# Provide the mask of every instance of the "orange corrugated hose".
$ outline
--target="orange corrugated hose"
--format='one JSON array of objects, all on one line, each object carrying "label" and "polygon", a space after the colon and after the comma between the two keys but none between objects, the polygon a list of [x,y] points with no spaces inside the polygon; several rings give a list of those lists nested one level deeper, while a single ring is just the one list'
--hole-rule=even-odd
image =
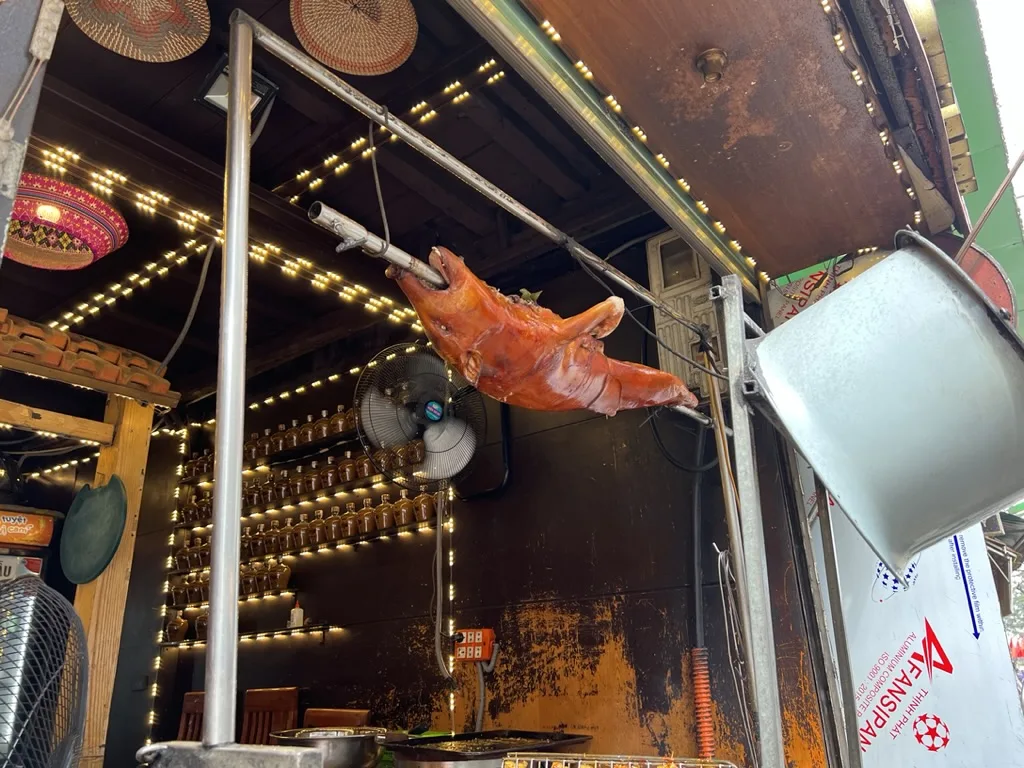
[{"label": "orange corrugated hose", "polygon": [[712,704],[707,648],[693,648],[692,653],[692,661],[691,665],[698,752],[698,757],[703,760],[713,759],[716,748],[714,729],[712,718]]}]

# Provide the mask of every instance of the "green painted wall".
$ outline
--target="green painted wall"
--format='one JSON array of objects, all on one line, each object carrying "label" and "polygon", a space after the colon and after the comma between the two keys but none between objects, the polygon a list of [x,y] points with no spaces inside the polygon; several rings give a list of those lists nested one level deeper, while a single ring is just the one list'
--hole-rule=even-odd
[{"label": "green painted wall", "polygon": [[[979,189],[964,198],[973,223],[975,223],[1008,171],[1006,149],[1000,128],[995,99],[978,16],[974,0],[934,0],[955,94],[963,117]],[[979,235],[977,242],[999,261],[1007,272],[1019,297],[1024,296],[1024,239],[1012,190],[1008,190]]]}]

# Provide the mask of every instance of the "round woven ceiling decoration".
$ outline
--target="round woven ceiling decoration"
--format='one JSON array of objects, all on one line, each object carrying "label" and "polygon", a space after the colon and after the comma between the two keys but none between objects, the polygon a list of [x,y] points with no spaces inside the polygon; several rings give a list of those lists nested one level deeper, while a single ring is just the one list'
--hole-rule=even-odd
[{"label": "round woven ceiling decoration", "polygon": [[66,0],[66,8],[77,26],[89,37],[102,46],[123,56],[146,62],[169,62],[183,58],[199,49],[208,38],[210,30],[210,15],[206,0]]},{"label": "round woven ceiling decoration", "polygon": [[299,40],[308,53],[326,66],[344,73],[356,75],[380,75],[394,70],[408,59],[415,45],[418,29],[415,11],[410,0],[290,0],[290,11],[293,27]]},{"label": "round woven ceiling decoration", "polygon": [[8,227],[4,257],[32,267],[53,270],[70,270],[83,268],[122,246],[128,237],[128,226],[120,213],[103,200],[76,186],[54,178],[26,172],[22,174]]}]

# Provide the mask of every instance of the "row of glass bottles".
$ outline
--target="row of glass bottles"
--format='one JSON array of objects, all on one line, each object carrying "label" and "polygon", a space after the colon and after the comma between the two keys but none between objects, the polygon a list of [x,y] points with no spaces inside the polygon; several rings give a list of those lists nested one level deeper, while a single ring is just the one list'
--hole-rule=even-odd
[{"label": "row of glass bottles", "polygon": [[[418,464],[424,460],[425,447],[422,441],[418,440],[392,450],[380,450],[371,458],[362,453],[357,460],[350,451],[346,451],[341,459],[330,455],[324,462],[313,460],[307,471],[300,465],[291,470],[285,469],[277,473],[267,472],[261,476],[243,480],[242,506],[262,506],[302,494],[331,489],[338,485],[369,477],[376,472],[377,468],[395,470]],[[180,511],[181,522],[189,526],[212,518],[212,492],[207,489],[199,489],[189,494]]]},{"label": "row of glass bottles", "polygon": [[[298,419],[293,419],[291,428],[279,423],[277,431],[266,428],[262,437],[256,432],[251,433],[251,439],[243,444],[243,460],[253,461],[270,456],[281,451],[354,430],[358,418],[354,409],[345,410],[342,405],[338,405],[336,413],[329,416],[327,409],[321,410],[321,419],[315,420],[313,414],[307,414],[306,422],[301,424]],[[183,468],[183,479],[189,479],[213,472],[213,456],[209,448],[201,454],[193,453],[191,460],[187,461]]]},{"label": "row of glass bottles", "polygon": [[308,414],[305,423],[300,424],[299,419],[293,419],[291,427],[287,428],[285,424],[279,424],[276,432],[267,427],[261,437],[257,432],[251,433],[250,440],[243,444],[243,456],[245,460],[252,461],[268,457],[276,453],[335,435],[346,433],[355,429],[357,420],[356,412],[353,408],[346,411],[342,405],[338,405],[336,413],[328,417],[327,409],[321,410],[321,419],[315,420],[313,414]]},{"label": "row of glass bottles", "polygon": [[[272,559],[241,565],[239,573],[239,595],[243,597],[274,590],[282,590],[287,588],[291,574],[291,568],[285,562]],[[188,604],[194,604],[209,601],[210,575],[209,570],[198,573],[189,573],[181,582],[170,586],[171,607],[181,607]]]},{"label": "row of glass bottles", "polygon": [[[255,533],[250,525],[245,528],[241,537],[240,558],[262,557],[329,543],[354,536],[430,520],[435,516],[435,496],[427,492],[426,486],[421,486],[419,495],[411,499],[406,489],[401,490],[399,499],[392,503],[390,494],[382,494],[379,504],[375,505],[369,496],[363,499],[363,508],[358,511],[354,502],[349,502],[343,514],[339,505],[332,507],[326,519],[323,510],[317,510],[311,521],[307,513],[300,513],[298,524],[289,516],[282,527],[279,520],[271,521],[269,530],[264,523],[257,524]],[[210,545],[208,539],[196,536],[189,547],[188,540],[175,554],[175,565],[180,570],[203,568],[210,565]]]}]

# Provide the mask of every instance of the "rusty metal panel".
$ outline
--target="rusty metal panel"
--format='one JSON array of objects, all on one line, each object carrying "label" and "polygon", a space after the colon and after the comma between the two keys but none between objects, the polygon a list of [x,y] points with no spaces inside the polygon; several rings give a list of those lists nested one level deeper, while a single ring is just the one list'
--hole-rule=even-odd
[{"label": "rusty metal panel", "polygon": [[[663,155],[730,234],[773,276],[818,262],[824,257],[890,241],[895,230],[913,221],[916,206],[893,167],[879,134],[880,108],[876,102],[871,116],[866,108],[867,90],[856,83],[850,63],[859,61],[847,35],[842,53],[832,35],[837,9],[827,2],[780,0],[719,0],[713,4],[692,0],[529,0],[528,5],[539,21],[547,20],[557,32],[560,46],[573,58],[585,62],[599,88],[614,95],[626,119],[641,128],[652,151]],[[720,81],[706,84],[695,63],[699,54],[713,46],[725,50],[729,62]]]}]

